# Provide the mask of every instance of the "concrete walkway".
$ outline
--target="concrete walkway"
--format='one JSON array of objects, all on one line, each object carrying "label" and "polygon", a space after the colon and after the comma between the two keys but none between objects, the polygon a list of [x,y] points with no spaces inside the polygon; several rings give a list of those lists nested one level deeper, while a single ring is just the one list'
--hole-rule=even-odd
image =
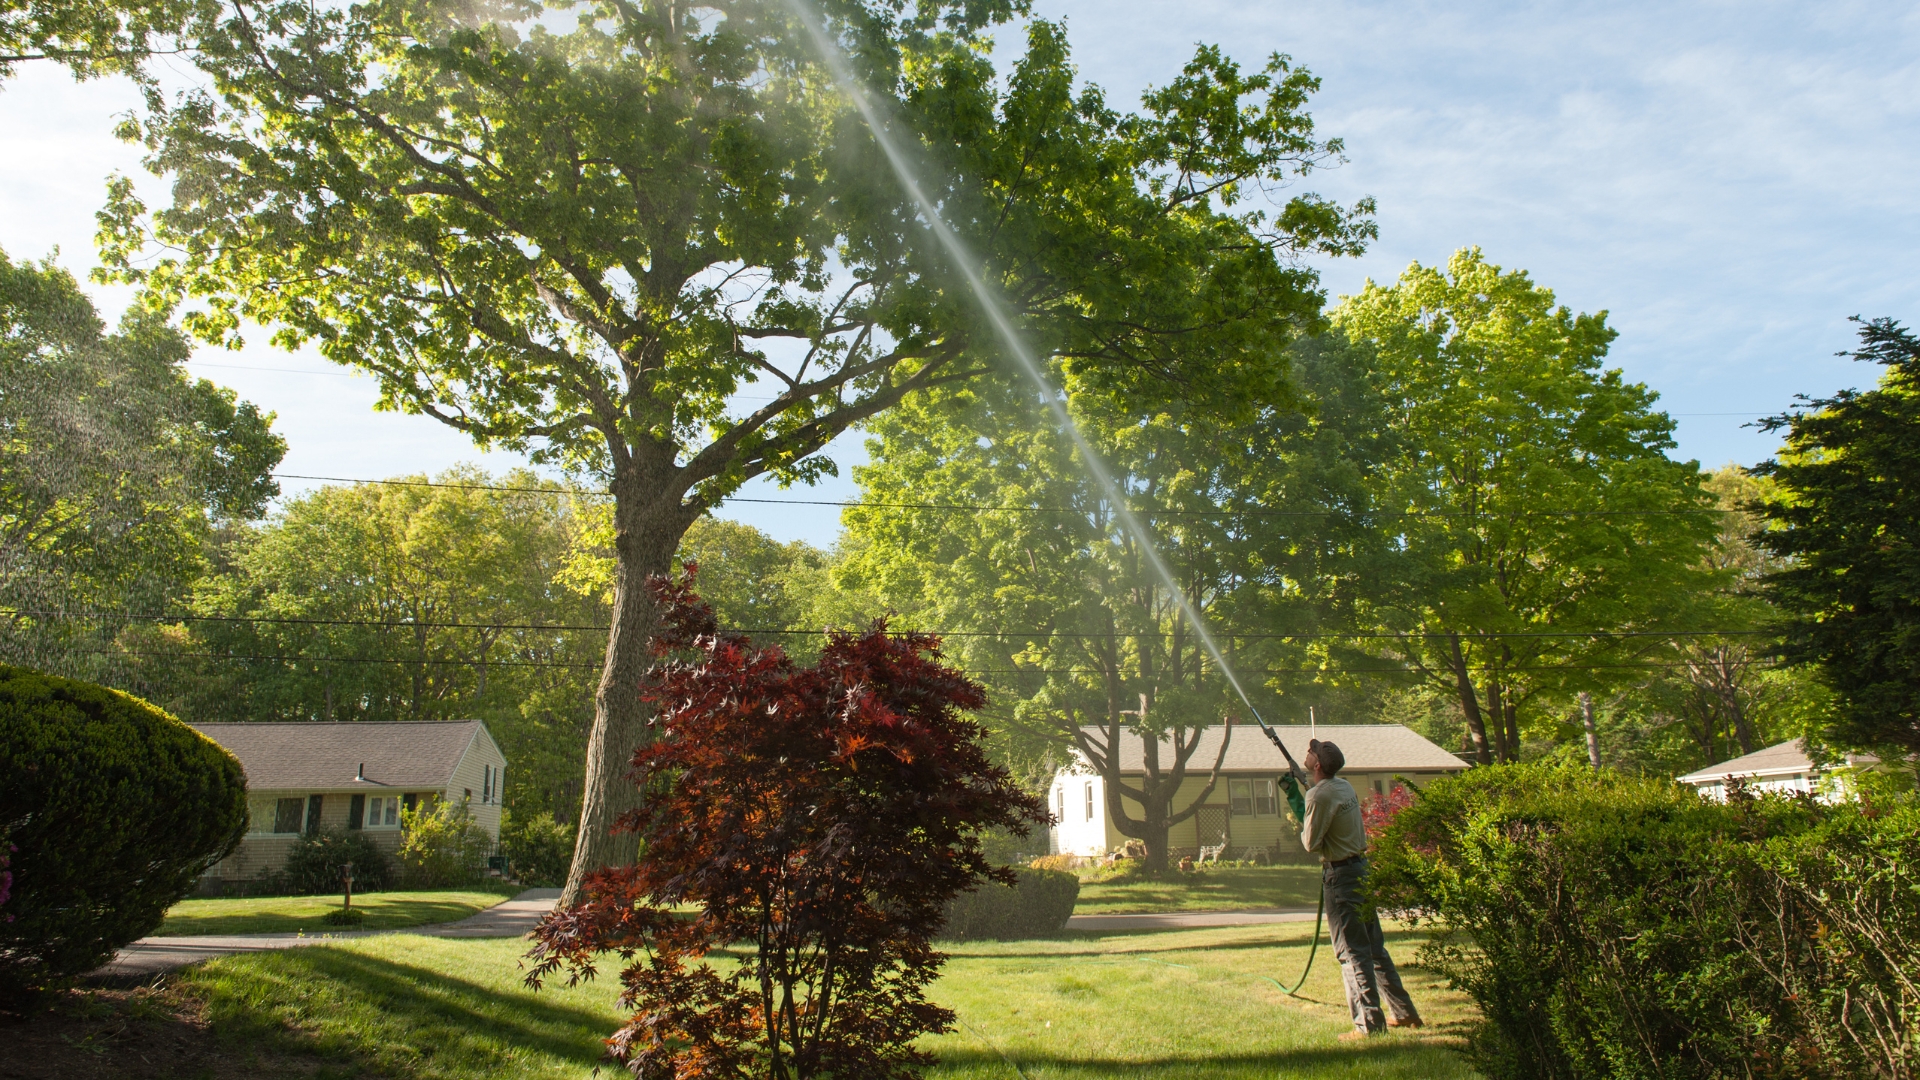
[{"label": "concrete walkway", "polygon": [[1189,929],[1310,921],[1316,918],[1316,908],[1272,908],[1233,911],[1076,915],[1067,920],[1066,929],[1085,931],[1111,931]]},{"label": "concrete walkway", "polygon": [[561,891],[557,889],[528,889],[502,903],[455,922],[383,931],[343,931],[312,934],[286,934],[218,935],[183,937],[146,937],[122,949],[113,960],[93,973],[94,978],[116,981],[148,977],[206,959],[248,952],[269,951],[397,933],[453,938],[512,938],[526,935],[553,906]]}]

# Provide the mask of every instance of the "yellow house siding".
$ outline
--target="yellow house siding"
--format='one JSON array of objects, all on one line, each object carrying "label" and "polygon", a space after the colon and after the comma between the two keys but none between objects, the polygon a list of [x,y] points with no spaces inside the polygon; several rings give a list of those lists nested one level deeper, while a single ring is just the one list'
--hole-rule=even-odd
[{"label": "yellow house siding", "polygon": [[500,832],[502,799],[502,792],[495,789],[486,800],[485,769],[502,770],[506,764],[505,758],[484,729],[480,727],[456,767],[444,796],[451,800],[467,799],[469,810],[476,822],[497,841]]},{"label": "yellow house siding", "polygon": [[[377,794],[369,791],[352,792],[264,791],[249,793],[249,830],[237,851],[207,872],[206,877],[225,882],[245,881],[284,869],[287,856],[299,833],[278,834],[271,831],[278,800],[284,798],[298,798],[302,805],[302,823],[304,828],[307,801],[315,793],[323,796],[320,827],[346,830],[353,794],[365,794],[369,800]],[[369,826],[362,829],[380,850],[390,855],[397,851],[401,837],[401,828],[396,826]],[[400,796],[402,791],[383,789],[377,793],[380,797]]]}]

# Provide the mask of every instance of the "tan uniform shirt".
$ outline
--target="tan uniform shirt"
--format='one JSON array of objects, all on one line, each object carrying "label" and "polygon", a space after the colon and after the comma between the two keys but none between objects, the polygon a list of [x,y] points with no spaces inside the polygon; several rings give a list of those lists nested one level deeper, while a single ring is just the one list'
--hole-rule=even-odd
[{"label": "tan uniform shirt", "polygon": [[1318,855],[1324,863],[1334,861],[1365,853],[1368,847],[1357,793],[1345,779],[1334,777],[1315,784],[1304,796],[1305,812],[1301,841],[1305,849]]}]

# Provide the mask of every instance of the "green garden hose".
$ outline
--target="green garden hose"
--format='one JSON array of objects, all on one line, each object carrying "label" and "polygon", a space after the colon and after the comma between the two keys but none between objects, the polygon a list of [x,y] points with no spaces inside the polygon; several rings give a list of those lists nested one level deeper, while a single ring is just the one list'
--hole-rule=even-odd
[{"label": "green garden hose", "polygon": [[[1323,925],[1325,892],[1324,882],[1316,912],[1316,924],[1307,962],[1298,981],[1290,989],[1272,977],[1264,975],[1251,976],[1271,983],[1289,996],[1298,996],[1297,991],[1304,985],[1316,956],[1318,943]],[[1138,961],[1187,970],[1194,970],[1188,965],[1178,964],[1149,957],[1136,957]]]},{"label": "green garden hose", "polygon": [[1308,959],[1299,979],[1291,988],[1282,985],[1279,981],[1268,976],[1256,976],[1271,982],[1289,996],[1298,996],[1297,991],[1304,985],[1316,956],[1324,918],[1325,887],[1324,880],[1316,908],[1316,922]]}]

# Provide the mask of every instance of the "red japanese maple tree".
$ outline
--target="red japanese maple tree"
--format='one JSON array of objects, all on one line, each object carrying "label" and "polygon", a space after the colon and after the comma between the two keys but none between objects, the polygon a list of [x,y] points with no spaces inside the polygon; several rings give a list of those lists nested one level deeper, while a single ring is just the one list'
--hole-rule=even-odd
[{"label": "red japanese maple tree", "polygon": [[[622,1007],[636,1012],[609,1040],[610,1054],[642,1079],[912,1077],[933,1058],[910,1045],[921,1034],[950,1031],[954,1015],[923,996],[945,958],[930,946],[949,899],[985,879],[1012,883],[1012,872],[987,861],[981,835],[993,826],[1021,830],[1048,820],[1042,801],[1019,788],[983,750],[981,727],[963,715],[984,705],[983,689],[939,661],[938,640],[920,634],[889,634],[881,622],[862,634],[831,634],[817,664],[799,667],[781,651],[717,629],[712,612],[692,591],[690,574],[649,582],[666,617],[643,693],[656,709],[657,738],[635,752],[631,776],[648,796],[619,826],[641,834],[641,854],[634,865],[603,870],[589,878],[582,903],[549,916],[535,933],[531,986],[565,966],[572,981],[592,977],[596,955],[613,950],[624,958]],[[693,917],[672,915],[674,905],[697,905]],[[748,955],[719,957],[722,948],[741,948]]]}]

